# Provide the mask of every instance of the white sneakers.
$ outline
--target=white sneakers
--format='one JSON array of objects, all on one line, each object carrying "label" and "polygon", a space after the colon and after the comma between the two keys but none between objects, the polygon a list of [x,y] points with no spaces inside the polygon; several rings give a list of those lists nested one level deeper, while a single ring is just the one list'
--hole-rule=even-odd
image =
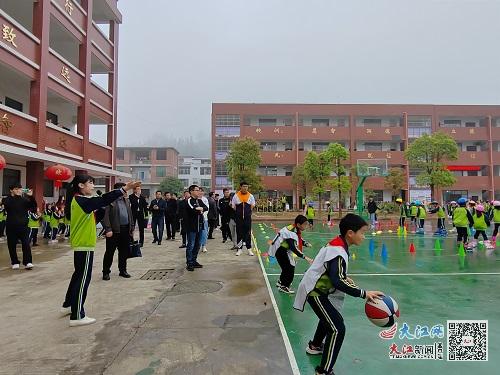
[{"label": "white sneakers", "polygon": [[206,253],[207,251],[207,250],[206,246],[203,246],[202,248],[202,252]]},{"label": "white sneakers", "polygon": [[96,319],[85,316],[84,318],[77,320],[70,320],[70,324],[69,322],[70,327],[83,326],[92,324],[96,322]]},{"label": "white sneakers", "polygon": [[31,263],[29,263],[25,265],[25,269],[29,270],[33,269],[34,265]]},{"label": "white sneakers", "polygon": [[[240,248],[239,247],[236,253],[236,256],[240,256],[242,253],[242,249]],[[251,249],[247,249],[249,257],[250,256],[254,256],[254,254],[252,250]]]},{"label": "white sneakers", "polygon": [[71,314],[71,307],[66,307],[68,308],[62,307],[61,306],[59,313],[60,311],[60,316],[63,317],[64,317]]},{"label": "white sneakers", "polygon": [[20,267],[20,265],[18,264],[13,264],[12,267],[13,270],[18,270]]},{"label": "white sneakers", "polygon": [[55,240],[50,240],[49,239],[48,244],[55,244],[59,242],[57,239]]}]

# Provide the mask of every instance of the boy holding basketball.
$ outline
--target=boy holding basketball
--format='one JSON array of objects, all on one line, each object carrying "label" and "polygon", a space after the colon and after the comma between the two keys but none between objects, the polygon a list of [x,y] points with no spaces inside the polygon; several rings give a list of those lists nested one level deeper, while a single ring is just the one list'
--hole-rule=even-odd
[{"label": "boy holding basketball", "polygon": [[354,297],[359,297],[371,301],[384,296],[381,291],[366,291],[357,287],[347,275],[350,245],[359,245],[363,242],[365,233],[368,228],[366,221],[356,214],[348,214],[339,222],[340,235],[332,240],[320,250],[313,263],[306,272],[298,288],[294,308],[303,311],[306,300],[309,304],[318,317],[319,321],[313,340],[309,342],[305,352],[309,354],[323,354],[320,366],[316,367],[316,374],[333,374],[333,368],[342,345],[345,334],[345,327],[341,313],[344,297],[346,293]]}]

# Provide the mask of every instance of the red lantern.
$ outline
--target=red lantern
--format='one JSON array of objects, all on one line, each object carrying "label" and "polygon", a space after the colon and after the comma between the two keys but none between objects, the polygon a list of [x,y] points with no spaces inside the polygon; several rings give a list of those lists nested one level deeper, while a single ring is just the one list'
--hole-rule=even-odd
[{"label": "red lantern", "polygon": [[58,164],[50,167],[45,171],[45,175],[48,179],[53,180],[54,180],[54,186],[58,188],[62,187],[62,181],[68,180],[72,175],[72,171],[68,168],[64,166]]},{"label": "red lantern", "polygon": [[0,170],[1,170],[6,166],[6,162],[5,158],[1,155],[0,156]]}]

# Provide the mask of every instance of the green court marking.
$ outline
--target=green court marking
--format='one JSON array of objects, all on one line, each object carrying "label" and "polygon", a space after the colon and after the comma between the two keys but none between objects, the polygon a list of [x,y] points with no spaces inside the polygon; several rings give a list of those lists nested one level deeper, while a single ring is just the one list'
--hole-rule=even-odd
[{"label": "green court marking", "polygon": [[[488,362],[447,361],[447,336],[441,339],[399,340],[399,331],[393,340],[383,340],[377,335],[381,330],[368,321],[365,315],[363,300],[346,296],[342,313],[346,326],[346,337],[334,370],[337,374],[390,374],[403,373],[407,375],[426,375],[454,373],[458,374],[473,373],[477,375],[498,373],[500,359],[496,354],[500,349],[500,305],[498,301],[500,282],[500,247],[493,251],[477,250],[461,258],[457,254],[455,233],[440,239],[442,248],[440,254],[435,253],[434,244],[437,237],[430,235],[419,236],[410,234],[399,237],[394,234],[367,236],[362,246],[350,248],[356,255],[356,260],[350,260],[349,274],[360,287],[369,290],[382,290],[398,302],[401,314],[398,324],[398,330],[405,321],[413,332],[416,326],[443,324],[446,328],[446,320],[489,320],[488,342],[489,348]],[[274,286],[281,271],[278,264],[263,257],[262,266],[267,278],[296,361],[301,374],[314,374],[314,367],[320,363],[320,356],[310,356],[305,353],[306,344],[313,336],[318,320],[307,304],[304,313],[293,309],[294,296],[279,293]],[[391,343],[396,343],[400,351],[403,344],[420,345],[437,343],[442,342],[444,346],[444,360],[391,360],[388,355]],[[326,242],[337,235],[338,228],[315,228],[313,232],[304,232],[304,238],[312,243],[313,247],[304,249],[306,255],[313,257]],[[309,264],[297,258],[296,276],[291,288],[296,289]],[[255,231],[257,245],[264,254],[269,246],[264,236]],[[381,256],[382,243],[387,245],[388,257],[384,260]],[[370,238],[375,242],[375,250],[372,258],[369,251]],[[411,254],[408,250],[411,241],[416,246],[416,253]],[[277,223],[275,227],[280,228],[289,223]]]}]

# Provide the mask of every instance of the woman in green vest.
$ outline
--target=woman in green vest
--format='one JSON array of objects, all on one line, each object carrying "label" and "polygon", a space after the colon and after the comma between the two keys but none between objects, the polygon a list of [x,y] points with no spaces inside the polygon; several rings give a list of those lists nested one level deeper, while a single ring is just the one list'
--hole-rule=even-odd
[{"label": "woman in green vest", "polygon": [[417,228],[416,215],[417,215],[418,207],[415,201],[412,201],[410,205],[410,220],[415,226],[415,228]]},{"label": "woman in green vest", "polygon": [[432,208],[430,211],[431,214],[437,214],[437,227],[436,231],[433,235],[446,235],[447,233],[445,223],[446,213],[444,209],[440,204],[439,202],[435,201],[431,202]]},{"label": "woman in green vest", "polygon": [[91,278],[94,250],[96,243],[96,216],[100,216],[98,221],[102,220],[103,213],[102,209],[124,195],[127,191],[141,185],[139,181],[129,182],[122,188],[113,190],[99,197],[94,197],[94,179],[87,175],[76,175],[68,188],[65,210],[66,215],[70,220],[71,229],[70,244],[74,252],[74,270],[61,311],[62,316],[70,315],[70,327],[93,324],[96,320],[85,315],[84,305]]},{"label": "woman in green vest", "polygon": [[475,223],[472,216],[466,207],[467,199],[463,198],[457,199],[458,206],[453,212],[453,218],[452,216],[453,223],[457,230],[457,244],[463,243],[466,247],[468,239],[468,232],[467,228]]}]

